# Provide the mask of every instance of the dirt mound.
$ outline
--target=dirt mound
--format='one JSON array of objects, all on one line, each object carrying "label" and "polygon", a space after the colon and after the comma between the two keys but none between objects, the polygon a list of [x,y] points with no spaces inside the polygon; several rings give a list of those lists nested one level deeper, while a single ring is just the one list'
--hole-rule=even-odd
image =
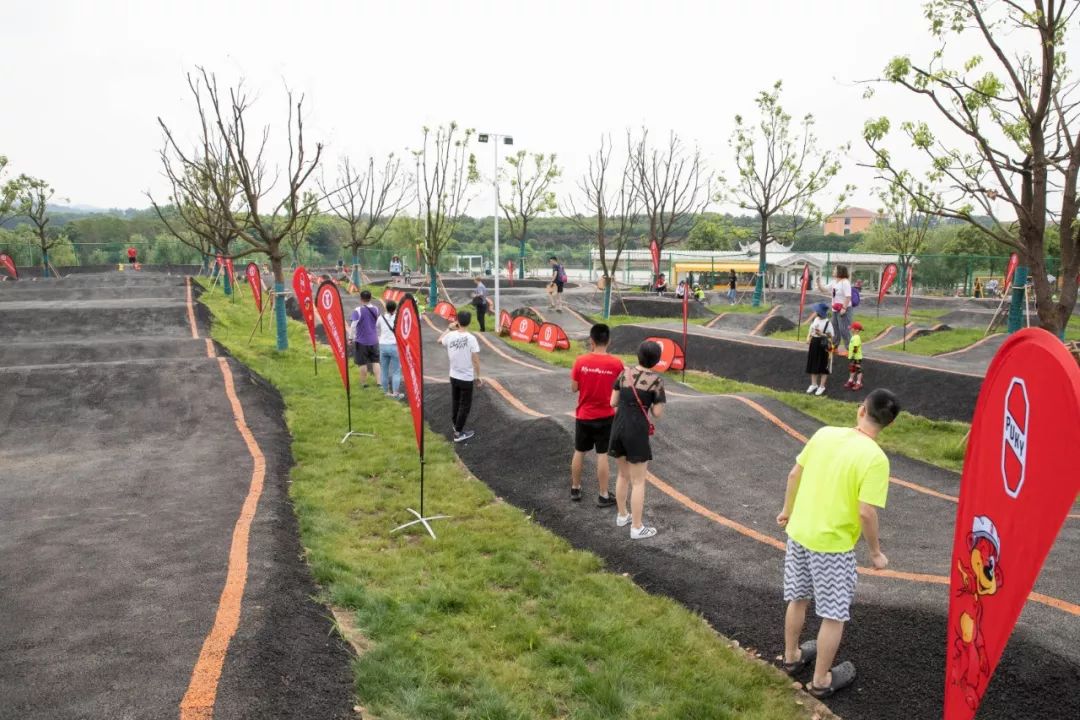
[{"label": "dirt mound", "polygon": [[[643,296],[639,297],[627,295],[622,298],[628,314],[641,317],[660,318],[682,318],[682,300],[673,297]],[[688,306],[689,317],[696,318],[713,317],[713,313],[701,303],[691,301]],[[621,308],[617,300],[612,302],[613,307]]]}]

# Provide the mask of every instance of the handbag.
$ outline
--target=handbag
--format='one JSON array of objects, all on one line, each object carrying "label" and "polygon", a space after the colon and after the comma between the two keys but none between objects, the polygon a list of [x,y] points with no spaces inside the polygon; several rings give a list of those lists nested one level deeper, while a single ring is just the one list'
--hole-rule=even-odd
[{"label": "handbag", "polygon": [[[650,419],[647,411],[644,407],[636,390],[636,388],[633,382],[631,382],[630,387],[637,403],[647,422],[648,426],[648,435],[653,436],[655,432],[655,427]],[[626,373],[629,380],[629,372]]]}]

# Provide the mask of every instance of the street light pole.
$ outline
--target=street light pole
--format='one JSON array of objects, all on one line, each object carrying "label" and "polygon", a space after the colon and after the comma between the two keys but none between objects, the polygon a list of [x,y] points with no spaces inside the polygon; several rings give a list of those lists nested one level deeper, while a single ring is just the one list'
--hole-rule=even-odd
[{"label": "street light pole", "polygon": [[495,201],[494,206],[494,233],[493,256],[494,294],[494,320],[498,332],[501,305],[500,294],[500,267],[499,216],[500,209],[499,198],[498,165],[498,146],[500,137],[505,144],[512,145],[514,139],[510,136],[487,133],[480,133],[477,142],[486,143],[490,137],[494,146],[494,156],[493,179]]}]

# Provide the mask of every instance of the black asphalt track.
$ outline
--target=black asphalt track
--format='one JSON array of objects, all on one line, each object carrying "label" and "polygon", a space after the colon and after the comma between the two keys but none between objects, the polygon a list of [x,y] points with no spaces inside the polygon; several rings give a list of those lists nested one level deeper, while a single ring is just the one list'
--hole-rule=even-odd
[{"label": "black asphalt track", "polygon": [[[579,547],[599,553],[613,571],[630,573],[648,591],[671,596],[702,615],[719,631],[771,659],[781,651],[784,607],[781,596],[782,552],[772,544],[784,538],[773,521],[782,501],[786,475],[802,443],[795,435],[811,434],[820,423],[770,399],[706,396],[671,382],[668,410],[655,438],[652,472],[674,492],[649,486],[645,516],[661,533],[651,541],[631,542],[625,528],[615,528],[613,510],[595,508],[592,463],[586,462],[585,502],[570,503],[567,491],[572,450],[574,397],[569,388],[569,374],[490,338],[496,349],[481,345],[482,376],[496,380],[478,391],[469,425],[478,432],[474,439],[454,446],[467,467],[500,495]],[[847,720],[938,718],[943,697],[947,600],[946,585],[922,577],[944,578],[948,569],[958,476],[922,463],[893,456],[892,475],[906,484],[892,483],[888,508],[882,512],[882,543],[899,578],[864,572],[839,658],[854,661],[860,674],[854,688],[827,701],[832,709]],[[1079,616],[1044,604],[1029,601],[992,682],[978,718],[1077,718],[1080,714]],[[1074,605],[1080,603],[1080,571],[1073,559],[1080,548],[1080,519],[1066,522],[1035,589]],[[446,383],[426,383],[429,422],[435,430],[449,435],[449,401]],[[431,327],[425,326],[425,371],[429,378],[445,377],[448,363]],[[772,414],[789,432],[762,413]]]},{"label": "black asphalt track", "polygon": [[[253,463],[235,424],[218,358],[208,357],[206,340],[192,338],[183,277],[162,274],[117,272],[44,281],[0,284],[0,603],[0,719],[176,718],[204,640],[214,623],[227,570],[234,527],[252,479]],[[227,649],[214,708],[214,718],[354,718],[351,654],[333,632],[328,610],[311,599],[318,593],[304,562],[287,490],[289,439],[278,394],[236,362],[226,359],[246,420],[266,459],[266,482],[251,526],[247,575],[238,628]],[[195,312],[199,334],[206,335],[205,312]]]}]

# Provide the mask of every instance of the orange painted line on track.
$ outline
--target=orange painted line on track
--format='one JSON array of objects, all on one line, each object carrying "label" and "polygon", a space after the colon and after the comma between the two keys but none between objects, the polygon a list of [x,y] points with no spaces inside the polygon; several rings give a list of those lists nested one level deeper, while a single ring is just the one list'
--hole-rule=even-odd
[{"label": "orange painted line on track", "polygon": [[870,343],[877,341],[885,336],[893,330],[896,327],[892,325],[888,325],[873,338],[867,342]]},{"label": "orange painted line on track", "polygon": [[957,350],[938,354],[934,357],[947,357],[965,353],[982,345],[990,341],[991,340],[1001,336],[1001,333],[995,333],[986,336],[976,342]]},{"label": "orange painted line on track", "polygon": [[[650,472],[647,476],[648,481],[660,490],[693,512],[751,539],[777,549],[786,550],[786,542],[733,520],[717,513],[700,504]],[[857,569],[861,574],[929,584],[947,585],[951,582],[947,576],[891,570],[879,570],[861,566]],[[1052,607],[1073,615],[1080,616],[1080,605],[1039,593],[1032,592],[1029,596],[1029,600]],[[513,397],[512,405],[520,409],[526,406],[503,387],[500,394],[509,401]],[[539,417],[546,416],[529,408],[529,412]],[[773,415],[766,410],[761,407],[761,411]],[[740,397],[738,396],[720,396],[724,397]],[[777,417],[776,421],[782,423]]]},{"label": "orange painted line on track", "polygon": [[723,318],[731,313],[725,312],[719,314],[705,324],[704,327],[708,328],[712,328]]},{"label": "orange painted line on track", "polygon": [[[212,717],[220,678],[230,642],[239,625],[241,607],[247,576],[250,530],[264,486],[266,469],[265,458],[246,421],[242,405],[236,393],[234,381],[226,359],[218,357],[217,362],[223,378],[225,392],[232,411],[235,425],[244,442],[253,462],[251,481],[232,535],[226,579],[212,627],[205,639],[191,676],[188,687],[179,706],[179,720],[208,720]],[[215,357],[212,341],[206,339],[208,356]],[[189,313],[193,313],[189,292],[188,301]],[[193,334],[197,339],[197,330],[192,323]]]},{"label": "orange painted line on track", "polygon": [[499,348],[491,341],[482,334],[477,334],[481,341],[497,354],[505,359],[524,367],[546,373],[552,373],[554,370],[531,364],[518,359],[505,352]]},{"label": "orange painted line on track", "polygon": [[513,395],[499,382],[492,378],[488,377],[483,380],[484,383],[490,386],[508,402],[512,406],[523,413],[530,416],[540,418],[547,417],[547,415],[534,410],[526,405]]},{"label": "orange painted line on track", "polygon": [[763,330],[769,319],[776,315],[782,306],[776,304],[754,328],[750,333],[751,335],[756,336]]},{"label": "orange painted line on track", "polygon": [[193,339],[197,339],[199,338],[193,307],[193,303],[191,283],[191,276],[185,276],[186,292],[187,314]]},{"label": "orange painted line on track", "polygon": [[563,309],[571,314],[584,323],[591,326],[594,323],[579,312],[568,306],[564,305]]},{"label": "orange painted line on track", "polygon": [[540,319],[542,323],[548,322],[547,318],[544,316],[536,306],[527,306],[527,309],[532,311]]}]

